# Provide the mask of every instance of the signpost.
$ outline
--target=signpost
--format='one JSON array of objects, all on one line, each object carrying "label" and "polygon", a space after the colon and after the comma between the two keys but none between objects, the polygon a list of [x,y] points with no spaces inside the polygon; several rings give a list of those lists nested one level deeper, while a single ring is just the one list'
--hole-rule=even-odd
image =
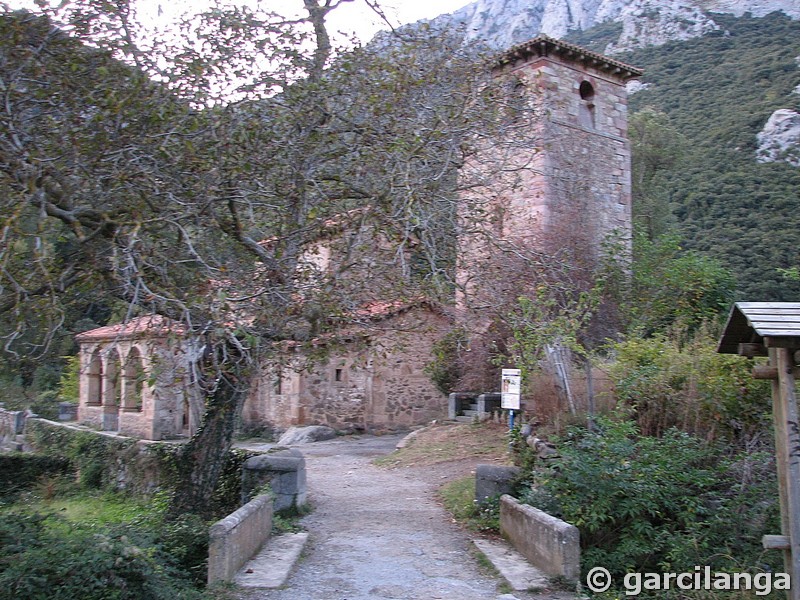
[{"label": "signpost", "polygon": [[501,409],[509,409],[509,428],[513,430],[514,424],[515,411],[520,410],[521,384],[521,369],[502,369],[501,396]]}]

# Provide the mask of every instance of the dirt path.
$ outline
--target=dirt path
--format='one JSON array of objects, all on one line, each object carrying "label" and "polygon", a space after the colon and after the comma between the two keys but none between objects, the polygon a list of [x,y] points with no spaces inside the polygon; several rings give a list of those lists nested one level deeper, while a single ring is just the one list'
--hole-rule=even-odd
[{"label": "dirt path", "polygon": [[452,465],[446,468],[385,470],[371,465],[371,458],[391,452],[400,438],[396,436],[364,437],[357,439],[341,439],[301,446],[307,465],[309,497],[314,509],[302,522],[311,535],[308,546],[284,589],[252,591],[241,597],[247,600],[335,600],[425,599],[479,600],[534,597],[524,594],[504,595],[497,587],[502,581],[479,567],[467,535],[435,501],[435,488],[458,471],[469,473],[470,464]]}]

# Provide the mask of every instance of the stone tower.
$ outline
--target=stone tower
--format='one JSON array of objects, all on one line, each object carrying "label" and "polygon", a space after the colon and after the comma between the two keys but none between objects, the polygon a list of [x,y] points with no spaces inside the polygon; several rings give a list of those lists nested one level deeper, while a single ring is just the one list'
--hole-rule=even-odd
[{"label": "stone tower", "polygon": [[506,116],[502,118],[501,141],[484,144],[465,167],[459,242],[457,307],[461,322],[474,332],[481,333],[507,302],[543,286],[552,286],[554,281],[589,279],[600,258],[604,241],[612,235],[629,241],[631,228],[631,196],[630,147],[627,137],[627,101],[626,82],[643,74],[640,70],[586,49],[542,35],[503,53],[496,63],[495,74],[503,83]]}]

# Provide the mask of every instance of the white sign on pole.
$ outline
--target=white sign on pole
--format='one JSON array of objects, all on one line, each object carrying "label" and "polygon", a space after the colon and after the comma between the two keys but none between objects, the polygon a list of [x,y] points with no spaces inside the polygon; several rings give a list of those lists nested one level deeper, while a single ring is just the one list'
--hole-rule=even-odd
[{"label": "white sign on pole", "polygon": [[505,409],[516,410],[520,410],[521,384],[521,369],[502,369],[501,400],[501,408]]}]

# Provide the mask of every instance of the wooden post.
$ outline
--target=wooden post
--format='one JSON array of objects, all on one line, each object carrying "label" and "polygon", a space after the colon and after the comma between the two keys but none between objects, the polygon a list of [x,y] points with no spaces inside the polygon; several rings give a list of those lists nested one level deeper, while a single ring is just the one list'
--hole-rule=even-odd
[{"label": "wooden post", "polygon": [[772,383],[774,423],[775,427],[777,468],[781,506],[782,534],[788,537],[790,547],[784,551],[785,571],[790,574],[792,585],[786,596],[791,600],[800,600],[800,416],[798,412],[792,355],[791,349],[783,348],[769,348],[770,366],[778,368],[778,379]]}]

